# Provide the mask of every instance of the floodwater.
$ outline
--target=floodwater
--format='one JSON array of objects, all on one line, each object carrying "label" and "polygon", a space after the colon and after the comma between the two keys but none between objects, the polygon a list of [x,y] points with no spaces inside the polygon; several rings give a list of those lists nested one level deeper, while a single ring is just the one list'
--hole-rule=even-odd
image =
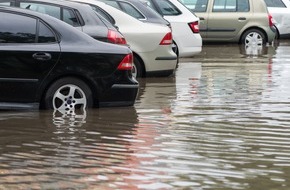
[{"label": "floodwater", "polygon": [[72,115],[49,111],[18,112],[12,111],[0,111],[0,190],[34,189],[113,190],[118,189],[131,190],[140,189],[215,190],[219,189],[224,190],[290,190],[290,41],[281,41],[280,43],[261,49],[240,47],[236,45],[204,45],[202,53],[190,59],[181,59],[175,77],[140,79],[140,93],[134,107],[124,108],[110,108],[94,109]]}]

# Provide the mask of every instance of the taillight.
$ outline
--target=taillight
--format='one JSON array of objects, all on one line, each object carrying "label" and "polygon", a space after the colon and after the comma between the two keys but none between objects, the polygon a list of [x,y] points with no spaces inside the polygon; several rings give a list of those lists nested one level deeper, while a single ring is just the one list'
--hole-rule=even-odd
[{"label": "taillight", "polygon": [[191,29],[193,33],[199,33],[199,24],[197,20],[196,22],[194,22],[188,23],[188,24]]},{"label": "taillight", "polygon": [[126,40],[125,40],[124,36],[123,36],[118,32],[113,30],[109,30],[108,33],[108,37],[107,35],[109,42],[116,44],[127,44]]},{"label": "taillight", "polygon": [[119,65],[118,68],[118,70],[132,70],[133,66],[133,54],[131,53],[129,54],[127,54],[123,59]]},{"label": "taillight", "polygon": [[166,34],[160,43],[160,45],[171,45],[172,43],[172,33],[170,32]]},{"label": "taillight", "polygon": [[274,22],[273,18],[271,14],[268,15],[269,21],[269,26],[272,27],[274,26]]}]

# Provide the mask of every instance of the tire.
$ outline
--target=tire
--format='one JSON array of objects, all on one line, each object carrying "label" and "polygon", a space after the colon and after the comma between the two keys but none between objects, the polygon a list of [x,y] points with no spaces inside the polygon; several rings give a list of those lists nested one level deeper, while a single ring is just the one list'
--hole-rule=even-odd
[{"label": "tire", "polygon": [[43,104],[45,109],[50,109],[69,112],[67,111],[74,111],[77,109],[83,109],[90,108],[93,106],[93,102],[92,93],[90,89],[87,84],[80,80],[76,78],[69,77],[67,78],[63,78],[56,81],[49,87],[44,96]]},{"label": "tire", "polygon": [[243,35],[241,39],[241,43],[247,46],[256,45],[260,46],[261,44],[261,46],[265,44],[266,43],[266,39],[265,35],[261,30],[255,29],[251,29],[247,31],[243,34]]},{"label": "tire", "polygon": [[136,78],[143,77],[143,71],[142,66],[140,62],[136,56],[134,56],[133,64],[132,75]]}]

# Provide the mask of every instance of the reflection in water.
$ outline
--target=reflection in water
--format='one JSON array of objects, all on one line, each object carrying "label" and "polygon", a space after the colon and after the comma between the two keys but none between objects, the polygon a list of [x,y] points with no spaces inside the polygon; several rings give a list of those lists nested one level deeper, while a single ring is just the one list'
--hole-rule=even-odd
[{"label": "reflection in water", "polygon": [[86,121],[86,119],[87,111],[84,109],[79,109],[75,110],[68,110],[70,111],[64,110],[57,110],[53,111],[53,123],[56,127],[57,126],[67,125],[71,127],[74,126],[79,126],[83,125]]},{"label": "reflection in water", "polygon": [[290,186],[290,127],[290,92],[288,85],[290,78],[290,45],[283,42],[271,53],[257,56],[245,56],[238,46],[220,48],[215,54],[213,46],[205,46],[203,52],[205,59],[199,58],[181,60],[175,77],[165,78],[150,78],[140,79],[140,91],[135,107],[120,108],[94,109],[79,113],[63,113],[47,111],[35,112],[0,112],[1,131],[0,142],[0,189],[150,189],[183,189],[212,190],[221,189],[225,190],[240,189],[254,190],[261,189],[271,189],[288,190]]}]

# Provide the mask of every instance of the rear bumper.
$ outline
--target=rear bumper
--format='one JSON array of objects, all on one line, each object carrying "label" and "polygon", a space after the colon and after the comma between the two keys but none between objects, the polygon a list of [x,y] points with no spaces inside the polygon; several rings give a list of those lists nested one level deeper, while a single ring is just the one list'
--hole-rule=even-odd
[{"label": "rear bumper", "polygon": [[169,47],[160,47],[155,50],[156,51],[148,52],[143,52],[138,54],[141,58],[143,61],[145,68],[146,72],[146,76],[167,76],[173,73],[176,68],[177,64],[177,56],[172,50],[171,46],[167,46]]},{"label": "rear bumper", "polygon": [[267,32],[268,40],[269,43],[273,42],[275,40],[276,34],[277,32],[275,27],[271,27]]},{"label": "rear bumper", "polygon": [[135,102],[138,92],[139,88],[139,84],[114,84],[109,90],[100,97],[99,98],[99,107],[112,107],[129,106],[133,106]]}]

